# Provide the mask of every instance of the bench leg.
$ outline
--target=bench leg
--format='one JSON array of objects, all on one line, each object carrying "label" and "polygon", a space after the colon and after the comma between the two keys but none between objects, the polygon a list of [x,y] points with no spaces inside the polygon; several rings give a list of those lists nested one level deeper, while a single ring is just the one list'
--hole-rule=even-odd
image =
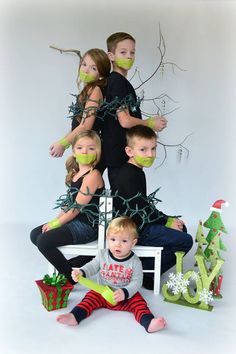
[{"label": "bench leg", "polygon": [[157,295],[160,293],[160,281],[161,263],[161,252],[159,251],[157,251],[155,256],[154,273],[154,294]]},{"label": "bench leg", "polygon": [[56,269],[55,268],[52,264],[48,262],[48,275],[50,276],[54,275],[52,274],[56,272],[57,273]]}]

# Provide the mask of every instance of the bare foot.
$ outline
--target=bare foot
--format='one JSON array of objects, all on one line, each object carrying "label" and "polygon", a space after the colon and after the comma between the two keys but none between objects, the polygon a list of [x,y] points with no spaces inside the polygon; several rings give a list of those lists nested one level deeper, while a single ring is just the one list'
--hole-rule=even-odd
[{"label": "bare foot", "polygon": [[165,328],[166,326],[166,322],[164,318],[162,317],[157,317],[159,318],[154,318],[152,319],[148,328],[148,333],[151,333],[156,332]]},{"label": "bare foot", "polygon": [[58,316],[57,319],[58,322],[64,324],[71,326],[73,326],[78,325],[78,324],[73,314],[71,313],[66,313],[68,314],[63,314]]}]

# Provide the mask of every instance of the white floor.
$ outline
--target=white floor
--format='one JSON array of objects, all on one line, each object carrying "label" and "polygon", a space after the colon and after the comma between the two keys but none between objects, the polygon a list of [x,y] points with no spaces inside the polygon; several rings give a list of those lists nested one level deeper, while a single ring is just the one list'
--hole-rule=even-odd
[{"label": "white floor", "polygon": [[[131,314],[104,310],[95,311],[90,318],[84,321],[77,327],[69,327],[58,324],[55,319],[57,315],[71,309],[82,297],[84,293],[79,286],[69,296],[68,309],[49,312],[42,306],[39,291],[34,281],[43,277],[47,272],[47,264],[29,240],[30,227],[15,225],[1,227],[1,237],[2,249],[0,261],[1,269],[0,292],[1,307],[0,328],[0,348],[2,354],[42,354],[81,353],[85,354],[96,353],[108,354],[133,353],[138,354],[152,352],[167,354],[207,353],[212,354],[224,353],[229,354],[235,352],[234,347],[236,333],[235,314],[235,294],[236,286],[234,272],[235,268],[234,251],[230,245],[229,240],[224,240],[229,249],[224,255],[226,262],[224,266],[223,299],[214,303],[214,308],[212,312],[204,311],[164,302],[162,296],[154,296],[152,291],[142,289],[142,293],[154,314],[164,315],[168,323],[168,328],[158,333],[149,334],[136,322]],[[186,257],[185,266],[186,270],[192,268],[193,262],[192,254]],[[229,237],[233,238],[233,233],[229,232]],[[167,278],[163,276],[162,283]]]}]

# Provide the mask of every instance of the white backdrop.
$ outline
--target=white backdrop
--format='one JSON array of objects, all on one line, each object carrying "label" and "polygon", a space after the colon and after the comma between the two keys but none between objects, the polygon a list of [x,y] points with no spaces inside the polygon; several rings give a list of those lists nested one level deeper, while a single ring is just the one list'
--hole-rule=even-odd
[{"label": "white backdrop", "polygon": [[231,207],[224,210],[223,217],[226,227],[235,229],[235,170],[234,154],[236,146],[234,135],[235,129],[235,115],[236,9],[236,1],[177,1],[138,0],[134,2],[106,0],[25,1],[0,1],[1,62],[0,66],[1,82],[1,147],[0,151],[1,165],[1,223],[10,223],[34,225],[50,220],[56,214],[53,209],[56,198],[65,191],[64,184],[65,169],[64,164],[68,151],[61,160],[51,158],[48,152],[50,144],[62,136],[70,128],[70,122],[67,118],[68,106],[72,101],[71,93],[77,93],[75,82],[78,64],[78,58],[72,54],[62,54],[49,48],[49,44],[65,48],[77,48],[83,52],[92,47],[105,48],[105,40],[112,32],[125,31],[133,35],[137,41],[136,64],[144,78],[154,71],[159,58],[157,48],[160,23],[166,46],[165,61],[174,62],[187,71],[176,70],[173,74],[170,66],[166,66],[163,77],[159,74],[145,86],[145,97],[155,97],[165,92],[179,103],[173,104],[167,103],[167,110],[176,107],[181,107],[168,116],[168,129],[159,135],[162,141],[169,144],[179,143],[188,133],[193,133],[184,144],[191,151],[188,159],[183,154],[182,162],[178,161],[176,148],[168,149],[168,158],[162,167],[156,168],[161,159],[147,174],[150,192],[161,186],[158,196],[163,202],[160,207],[166,213],[181,214],[188,225],[195,229],[200,218],[207,219],[211,205],[217,198],[230,201]]}]

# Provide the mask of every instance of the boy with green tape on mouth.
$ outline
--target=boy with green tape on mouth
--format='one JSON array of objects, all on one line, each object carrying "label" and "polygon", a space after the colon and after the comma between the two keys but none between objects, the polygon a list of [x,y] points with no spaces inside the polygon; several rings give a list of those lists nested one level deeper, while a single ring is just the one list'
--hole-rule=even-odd
[{"label": "boy with green tape on mouth", "polygon": [[[127,130],[127,142],[125,150],[129,161],[123,165],[118,172],[115,181],[112,192],[115,196],[113,202],[113,207],[115,215],[126,215],[132,218],[135,222],[139,231],[139,237],[138,244],[145,246],[164,247],[161,259],[161,273],[163,273],[175,265],[176,261],[175,252],[182,251],[186,253],[191,249],[193,242],[192,237],[187,232],[186,226],[182,220],[176,217],[171,217],[156,209],[155,205],[148,199],[147,194],[146,177],[143,168],[147,168],[151,166],[156,158],[157,138],[156,133],[148,127],[138,125]],[[148,289],[153,289],[154,286],[153,273],[145,273],[143,281],[143,286]],[[154,269],[154,258],[145,257],[142,261],[144,270]],[[128,201],[128,206],[124,201]]]},{"label": "boy with green tape on mouth", "polygon": [[154,116],[147,119],[142,119],[142,116],[135,91],[132,85],[127,78],[128,72],[131,68],[135,59],[135,51],[136,41],[130,34],[123,32],[119,32],[111,34],[107,39],[107,44],[108,56],[112,64],[112,71],[107,79],[104,96],[107,103],[111,103],[117,100],[122,104],[117,110],[107,110],[103,121],[103,125],[101,130],[101,134],[103,142],[103,157],[104,169],[107,168],[109,182],[112,189],[117,173],[120,168],[127,160],[127,155],[125,154],[126,138],[126,130],[138,124],[148,126],[158,132],[162,131],[167,125],[167,118],[160,116]]}]

